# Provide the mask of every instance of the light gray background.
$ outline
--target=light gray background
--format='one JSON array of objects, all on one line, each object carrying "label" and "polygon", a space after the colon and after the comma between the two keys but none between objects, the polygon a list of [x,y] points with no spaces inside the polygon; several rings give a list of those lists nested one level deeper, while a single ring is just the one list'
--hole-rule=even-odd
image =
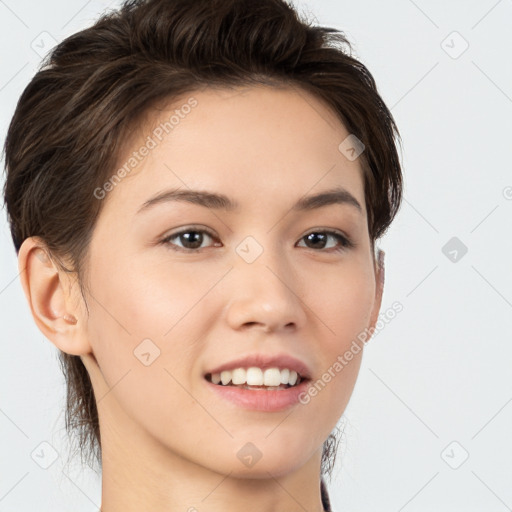
[{"label": "light gray background", "polygon": [[[398,124],[404,143],[405,194],[402,209],[380,246],[386,251],[386,282],[382,312],[398,300],[405,308],[367,345],[359,378],[346,413],[346,425],[335,477],[329,485],[334,511],[466,511],[501,512],[512,509],[512,381],[511,377],[512,279],[512,176],[510,158],[512,127],[512,0],[448,1],[311,0],[295,3],[315,15],[319,23],[343,29],[356,48],[356,55],[368,66]],[[99,476],[90,471],[80,474],[76,466],[65,467],[66,447],[62,410],[65,389],[54,349],[35,326],[21,289],[14,249],[2,211],[0,282],[1,344],[0,377],[0,511],[97,511],[102,490]],[[35,2],[0,0],[0,127],[2,143],[18,98],[39,65],[39,52],[50,48],[51,36],[58,41],[91,23],[100,12],[118,2],[76,0]],[[453,236],[468,248],[454,263],[442,250]],[[51,456],[51,448],[40,443],[49,442],[61,456],[46,471],[38,463]]]}]

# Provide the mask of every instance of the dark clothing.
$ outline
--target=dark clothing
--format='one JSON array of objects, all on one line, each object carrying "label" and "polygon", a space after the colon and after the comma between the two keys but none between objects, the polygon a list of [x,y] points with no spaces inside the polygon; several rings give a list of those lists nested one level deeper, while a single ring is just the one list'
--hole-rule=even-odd
[{"label": "dark clothing", "polygon": [[325,512],[332,512],[330,502],[329,495],[328,495],[326,486],[324,481],[322,477],[321,480],[321,498],[323,507]]}]

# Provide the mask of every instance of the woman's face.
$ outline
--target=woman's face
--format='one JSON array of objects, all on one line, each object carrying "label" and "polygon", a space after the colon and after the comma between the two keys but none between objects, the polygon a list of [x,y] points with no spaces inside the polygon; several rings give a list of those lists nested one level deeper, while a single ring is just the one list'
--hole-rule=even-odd
[{"label": "woman's face", "polygon": [[[89,318],[78,319],[92,353],[81,356],[92,378],[98,404],[104,452],[116,444],[127,452],[156,450],[160,457],[180,458],[224,474],[262,476],[285,474],[313,459],[318,465],[322,444],[341,417],[354,387],[363,351],[355,351],[349,364],[336,365],[357,338],[377,317],[380,301],[368,233],[362,173],[359,158],[350,159],[338,147],[350,135],[328,108],[308,93],[264,87],[229,90],[206,90],[188,95],[144,124],[117,166],[125,167],[126,177],[105,188],[104,205],[93,234],[88,261]],[[287,405],[270,400],[235,402],[205,378],[207,374],[247,355],[263,357],[290,356],[302,362],[309,376],[308,386],[323,382],[315,396]],[[307,197],[341,188],[353,199],[304,204]],[[202,205],[194,191],[225,196],[225,201],[211,198]],[[171,190],[190,195],[186,196],[149,201]],[[244,391],[250,393],[294,394],[287,391]],[[227,199],[237,207],[225,208]],[[243,392],[230,387],[237,397]],[[294,366],[283,360],[279,366]]]}]

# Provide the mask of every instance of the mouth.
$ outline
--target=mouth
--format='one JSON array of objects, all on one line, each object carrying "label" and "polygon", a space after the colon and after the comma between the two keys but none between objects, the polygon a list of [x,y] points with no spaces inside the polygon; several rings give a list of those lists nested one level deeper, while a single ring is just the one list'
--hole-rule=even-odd
[{"label": "mouth", "polygon": [[309,381],[307,377],[302,376],[295,371],[287,368],[271,368],[264,371],[257,367],[241,368],[230,371],[224,371],[217,373],[208,373],[203,377],[211,384],[222,387],[229,387],[256,391],[260,390],[275,391],[298,387],[302,383]]},{"label": "mouth", "polygon": [[[246,377],[243,382],[236,383],[242,381],[243,373],[237,376],[237,371],[216,373],[207,373],[204,377],[205,383],[214,394],[213,396],[218,397],[236,407],[255,412],[276,413],[284,411],[301,403],[301,398],[307,391],[310,379],[297,374],[288,375],[288,382],[277,384],[277,374],[274,370],[270,372],[270,385],[264,383],[269,381],[253,380],[261,374],[261,370],[257,368],[249,368],[246,373]],[[283,381],[287,373],[285,368],[283,374]],[[282,370],[276,369],[280,375]],[[251,382],[259,382],[252,385]]]},{"label": "mouth", "polygon": [[214,367],[207,369],[203,376],[208,389],[213,393],[212,398],[219,398],[237,407],[252,411],[269,412],[280,412],[297,405],[308,388],[313,374],[308,364],[290,354],[282,353],[278,354],[252,353]]}]

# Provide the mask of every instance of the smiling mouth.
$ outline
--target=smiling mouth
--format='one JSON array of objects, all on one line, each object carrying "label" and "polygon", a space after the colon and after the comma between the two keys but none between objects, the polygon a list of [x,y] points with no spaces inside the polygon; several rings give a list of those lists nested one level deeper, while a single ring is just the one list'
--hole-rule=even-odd
[{"label": "smiling mouth", "polygon": [[247,383],[241,384],[233,384],[231,380],[228,384],[223,384],[222,381],[216,383],[212,381],[212,373],[205,374],[205,379],[209,382],[215,385],[222,387],[233,387],[242,389],[255,390],[283,390],[298,386],[299,384],[308,380],[307,378],[304,378],[299,375],[298,374],[296,383],[292,385],[290,384],[281,384],[278,386],[252,385],[248,385]]}]

